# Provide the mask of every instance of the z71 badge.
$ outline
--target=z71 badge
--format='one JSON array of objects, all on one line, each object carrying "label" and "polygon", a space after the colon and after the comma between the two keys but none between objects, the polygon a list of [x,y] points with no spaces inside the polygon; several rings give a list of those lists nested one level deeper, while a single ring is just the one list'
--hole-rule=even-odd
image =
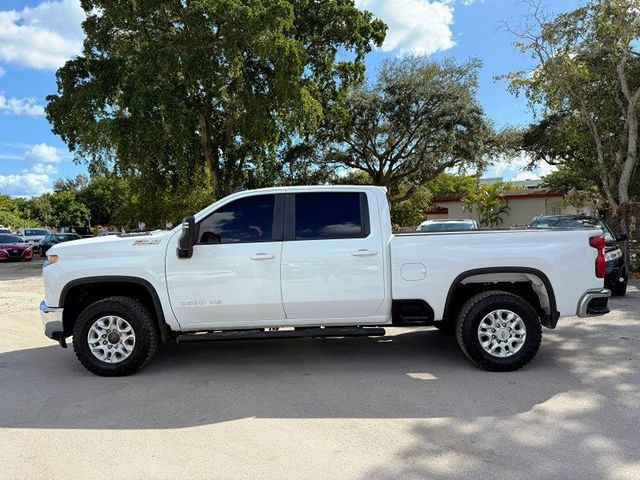
[{"label": "z71 badge", "polygon": [[133,246],[144,245],[156,245],[160,243],[160,239],[138,239],[133,242]]}]

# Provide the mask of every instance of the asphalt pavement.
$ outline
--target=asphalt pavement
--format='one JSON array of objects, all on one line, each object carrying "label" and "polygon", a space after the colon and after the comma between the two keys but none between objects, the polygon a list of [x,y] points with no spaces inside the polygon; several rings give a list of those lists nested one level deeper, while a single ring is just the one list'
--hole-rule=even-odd
[{"label": "asphalt pavement", "polygon": [[595,318],[562,318],[556,331],[544,330],[542,346],[536,358],[525,369],[510,373],[491,373],[478,370],[460,353],[455,340],[429,328],[388,329],[384,338],[265,340],[164,346],[146,368],[129,378],[98,378],[82,368],[70,349],[63,349],[43,336],[37,306],[43,294],[38,260],[31,263],[0,265],[0,479],[87,479],[91,478],[356,479],[640,479],[640,290],[631,285],[627,297],[611,299],[612,314]]}]

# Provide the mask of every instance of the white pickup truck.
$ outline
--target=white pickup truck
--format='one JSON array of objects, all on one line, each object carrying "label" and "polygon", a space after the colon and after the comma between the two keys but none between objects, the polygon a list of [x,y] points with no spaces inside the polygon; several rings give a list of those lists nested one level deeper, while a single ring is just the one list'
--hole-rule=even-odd
[{"label": "white pickup truck", "polygon": [[235,193],[209,206],[173,230],[95,238],[52,246],[43,268],[45,300],[39,305],[46,335],[66,347],[66,338],[73,336],[73,347],[80,362],[93,373],[106,376],[130,374],[150,360],[160,342],[208,341],[234,338],[384,336],[384,327],[435,326],[446,333],[455,334],[462,350],[478,367],[495,371],[512,371],[525,365],[535,356],[541,341],[541,326],[554,328],[560,316],[607,314],[609,291],[603,288],[604,264],[604,239],[600,230],[545,231],[541,230],[393,234],[384,188],[361,186],[316,186],[272,188]]}]

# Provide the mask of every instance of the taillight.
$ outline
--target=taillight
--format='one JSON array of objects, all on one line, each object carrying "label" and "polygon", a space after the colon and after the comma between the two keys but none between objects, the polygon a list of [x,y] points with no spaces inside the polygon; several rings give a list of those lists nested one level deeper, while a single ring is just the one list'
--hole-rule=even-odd
[{"label": "taillight", "polygon": [[595,262],[595,274],[597,278],[604,278],[606,270],[604,248],[605,250],[605,240],[603,236],[594,236],[589,238],[589,243],[591,247],[597,249],[598,253]]}]

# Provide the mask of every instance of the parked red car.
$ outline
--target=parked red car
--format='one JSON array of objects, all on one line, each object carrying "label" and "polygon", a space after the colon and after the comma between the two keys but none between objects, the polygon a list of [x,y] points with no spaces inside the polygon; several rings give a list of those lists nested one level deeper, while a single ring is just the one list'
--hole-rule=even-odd
[{"label": "parked red car", "polygon": [[5,261],[14,260],[18,261],[22,260],[31,261],[33,257],[33,253],[32,249],[23,239],[16,235],[0,234],[0,261]]}]

